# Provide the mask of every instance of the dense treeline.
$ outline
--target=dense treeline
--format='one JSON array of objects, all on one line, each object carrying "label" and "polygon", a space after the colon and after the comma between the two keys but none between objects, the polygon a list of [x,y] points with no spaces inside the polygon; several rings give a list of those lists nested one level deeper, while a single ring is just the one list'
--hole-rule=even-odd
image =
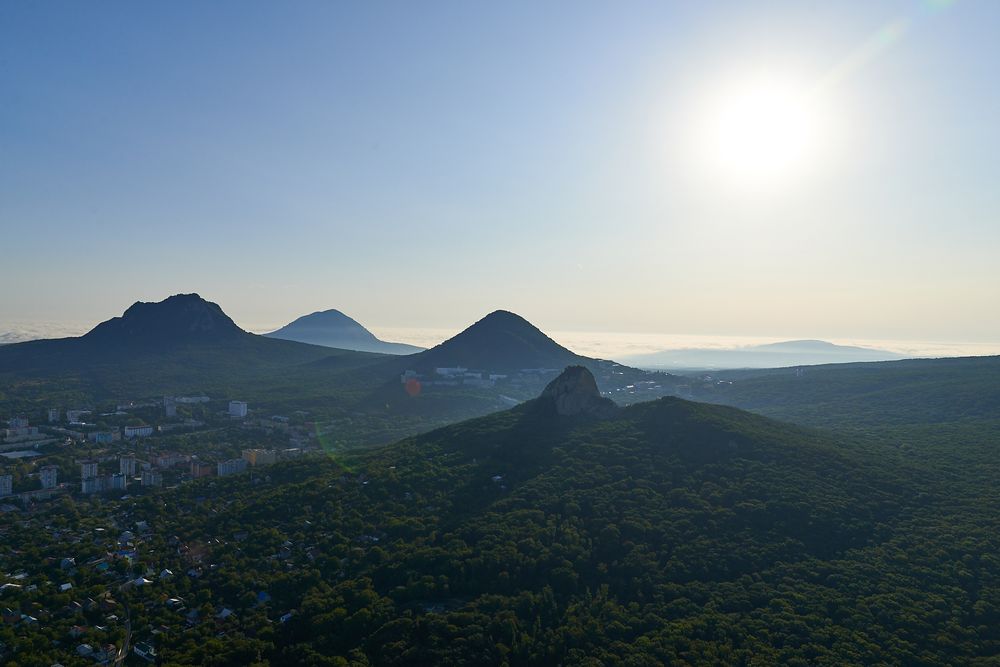
[{"label": "dense treeline", "polygon": [[[351,460],[310,460],[274,466],[268,479],[243,477],[200,482],[116,505],[119,526],[148,522],[131,574],[170,569],[175,575],[122,593],[131,604],[136,639],[153,641],[166,664],[531,664],[988,664],[1000,649],[1000,560],[997,556],[997,496],[984,475],[939,474],[933,447],[918,455],[891,442],[835,439],[726,408],[668,399],[629,408],[607,421],[558,417],[542,402],[439,430]],[[952,455],[971,461],[985,454],[964,450]],[[170,597],[184,600],[180,610],[167,604]]]}]

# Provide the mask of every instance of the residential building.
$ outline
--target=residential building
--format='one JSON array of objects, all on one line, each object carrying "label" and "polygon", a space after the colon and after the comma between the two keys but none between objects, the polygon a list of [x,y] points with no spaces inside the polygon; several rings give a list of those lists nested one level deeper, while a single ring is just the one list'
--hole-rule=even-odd
[{"label": "residential building", "polygon": [[137,460],[134,455],[126,455],[119,458],[119,472],[128,477],[134,477],[137,473]]},{"label": "residential building", "polygon": [[86,494],[92,494],[101,492],[105,490],[106,476],[93,476],[91,477],[86,477],[81,479],[81,493]]},{"label": "residential building", "polygon": [[96,461],[89,460],[80,462],[81,470],[81,479],[85,480],[97,477],[98,473],[98,464]]},{"label": "residential building", "polygon": [[15,417],[8,420],[8,424],[9,428],[14,429],[24,429],[29,427],[29,421],[24,417]]},{"label": "residential building", "polygon": [[12,495],[13,483],[13,477],[9,474],[0,475],[0,497]]},{"label": "residential building", "polygon": [[108,481],[107,488],[109,490],[125,490],[127,487],[127,476],[121,473],[116,473],[111,475]]},{"label": "residential building", "polygon": [[45,466],[39,469],[39,476],[42,489],[52,489],[58,486],[58,466]]},{"label": "residential building", "polygon": [[170,468],[183,463],[187,463],[190,459],[190,457],[186,455],[174,452],[169,452],[158,455],[154,458],[154,462],[157,467],[164,468]]},{"label": "residential building", "polygon": [[[44,438],[39,433],[37,427],[22,426],[24,427],[12,427],[4,430],[4,437],[7,442],[16,442],[28,440],[34,440]],[[10,420],[13,422],[17,420]]]},{"label": "residential building", "polygon": [[277,460],[277,453],[275,450],[257,449],[246,449],[242,451],[242,458],[248,463],[253,466],[274,464]]},{"label": "residential building", "polygon": [[48,422],[53,423],[60,421],[61,412],[59,408],[49,408],[47,415]]},{"label": "residential building", "polygon": [[435,374],[448,377],[453,376],[457,376],[462,375],[468,371],[468,369],[463,367],[442,367],[438,368],[435,368]]},{"label": "residential building", "polygon": [[229,416],[237,418],[243,418],[247,416],[248,403],[241,401],[234,401],[229,401]]},{"label": "residential building", "polygon": [[66,420],[71,423],[79,423],[82,416],[92,413],[88,410],[67,410],[66,415]]},{"label": "residential building", "polygon": [[213,475],[216,471],[216,466],[213,464],[201,461],[193,460],[190,465],[190,473],[193,478],[199,478]]},{"label": "residential building", "polygon": [[177,402],[171,397],[164,397],[163,402],[164,407],[165,411],[165,416],[169,418],[176,417],[177,413]]},{"label": "residential building", "polygon": [[248,468],[248,463],[244,458],[239,458],[220,462],[217,465],[217,473],[219,477],[242,473]]},{"label": "residential building", "polygon": [[159,471],[151,470],[144,470],[141,474],[141,483],[143,487],[158,487],[163,485],[163,476]]},{"label": "residential building", "polygon": [[201,396],[185,396],[175,397],[174,399],[177,403],[188,404],[206,403],[210,401],[209,397],[203,395]]},{"label": "residential building", "polygon": [[134,645],[133,650],[134,654],[146,661],[152,663],[157,662],[157,652],[153,645],[147,642],[139,642]]},{"label": "residential building", "polygon": [[152,435],[153,431],[153,426],[126,426],[124,430],[124,435],[125,439],[133,439],[139,437],[147,437]]},{"label": "residential building", "polygon": [[88,434],[88,440],[95,443],[102,444],[109,444],[115,441],[115,433],[111,431],[95,431]]}]

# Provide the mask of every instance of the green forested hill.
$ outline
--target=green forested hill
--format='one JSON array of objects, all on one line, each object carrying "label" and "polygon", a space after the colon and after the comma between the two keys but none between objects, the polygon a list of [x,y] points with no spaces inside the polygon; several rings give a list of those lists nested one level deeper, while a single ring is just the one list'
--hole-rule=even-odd
[{"label": "green forested hill", "polygon": [[830,427],[834,429],[880,427],[916,424],[932,424],[996,419],[1000,414],[1000,356],[992,356],[828,365],[760,371],[724,371],[712,374],[712,382],[693,384],[694,397],[701,400],[725,403],[799,423]]},{"label": "green forested hill", "polygon": [[[916,665],[990,664],[1000,650],[1000,570],[997,495],[980,475],[938,471],[935,461],[913,456],[893,445],[837,439],[730,408],[667,399],[620,409],[610,418],[559,415],[554,403],[542,398],[512,410],[441,429],[350,460],[314,460],[277,466],[262,476],[202,481],[121,504],[118,523],[148,522],[153,532],[140,540],[134,572],[201,568],[201,578],[176,577],[128,592],[136,637],[155,641],[166,664],[424,665],[428,664],[589,665],[723,664]],[[191,627],[164,600],[178,596],[202,618]],[[7,544],[30,544],[38,538],[14,526]],[[210,620],[225,607],[235,612],[227,621]],[[0,565],[10,567],[10,546]]]}]

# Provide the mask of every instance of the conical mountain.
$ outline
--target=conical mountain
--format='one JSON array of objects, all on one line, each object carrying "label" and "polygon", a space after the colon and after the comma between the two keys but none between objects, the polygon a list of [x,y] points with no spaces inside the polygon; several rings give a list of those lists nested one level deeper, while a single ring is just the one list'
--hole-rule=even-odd
[{"label": "conical mountain", "polygon": [[496,310],[452,338],[412,358],[415,368],[451,367],[459,366],[471,369],[506,371],[538,368],[559,369],[587,360],[557,343],[525,319],[509,311]]},{"label": "conical mountain", "polygon": [[276,338],[341,349],[401,355],[413,354],[421,351],[425,348],[405,344],[382,341],[357,321],[336,309],[332,309],[303,316],[277,330],[263,335],[270,338]]}]

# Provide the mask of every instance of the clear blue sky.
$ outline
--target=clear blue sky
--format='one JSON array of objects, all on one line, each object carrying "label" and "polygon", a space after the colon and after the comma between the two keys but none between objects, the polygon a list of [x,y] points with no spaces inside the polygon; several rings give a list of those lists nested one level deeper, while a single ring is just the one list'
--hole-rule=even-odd
[{"label": "clear blue sky", "polygon": [[[516,310],[545,328],[711,334],[1000,341],[1000,4],[992,0],[849,2],[297,2],[0,2],[0,319],[95,321],[119,314],[129,303],[197,290],[249,328],[280,324],[306,312],[334,307],[376,325],[455,327],[498,307]],[[818,84],[823,81],[824,153],[809,157],[776,187],[752,194],[701,171],[700,100],[748,68]]]}]

